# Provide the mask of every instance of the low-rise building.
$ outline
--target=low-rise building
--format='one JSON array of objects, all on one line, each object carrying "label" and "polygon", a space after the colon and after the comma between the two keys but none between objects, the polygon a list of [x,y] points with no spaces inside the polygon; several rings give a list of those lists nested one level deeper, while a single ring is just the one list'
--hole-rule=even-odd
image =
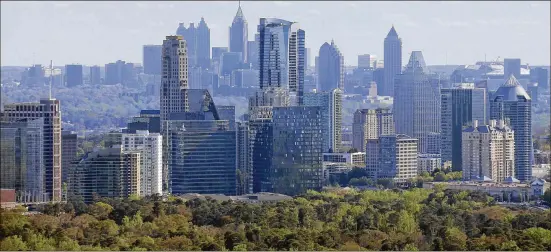
[{"label": "low-rise building", "polygon": [[439,154],[419,154],[418,157],[418,173],[426,172],[430,173],[435,170],[438,169],[442,169],[441,155]]}]

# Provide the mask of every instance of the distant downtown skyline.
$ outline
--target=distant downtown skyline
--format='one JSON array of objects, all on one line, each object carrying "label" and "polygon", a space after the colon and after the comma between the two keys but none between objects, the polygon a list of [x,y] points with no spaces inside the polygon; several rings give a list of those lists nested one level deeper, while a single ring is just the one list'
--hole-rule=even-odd
[{"label": "distant downtown skyline", "polygon": [[[308,60],[313,63],[320,46],[325,42],[335,41],[344,56],[345,65],[357,65],[357,54],[373,54],[382,60],[384,39],[393,23],[402,40],[403,46],[402,62],[407,62],[410,51],[422,50],[428,65],[459,64],[473,64],[478,60],[502,58],[521,58],[523,64],[538,65],[549,65],[550,27],[549,2],[319,2],[314,5],[310,2],[262,2],[244,1],[242,5],[244,15],[248,22],[249,40],[253,40],[260,17],[275,17],[296,22],[306,31],[306,47],[313,51]],[[142,46],[146,44],[161,44],[166,35],[175,35],[179,22],[198,24],[202,16],[211,30],[211,47],[228,46],[228,31],[238,6],[237,1],[220,2],[50,2],[1,2],[2,66],[15,65],[47,64],[51,58],[56,66],[74,63],[88,65],[101,65],[118,59],[138,63],[142,62]]]}]

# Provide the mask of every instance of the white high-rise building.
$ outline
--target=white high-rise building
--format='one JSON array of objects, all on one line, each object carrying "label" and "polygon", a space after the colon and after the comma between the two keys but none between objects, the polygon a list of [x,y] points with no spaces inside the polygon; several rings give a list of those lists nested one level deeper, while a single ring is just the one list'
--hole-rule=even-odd
[{"label": "white high-rise building", "polygon": [[514,133],[509,126],[506,126],[503,120],[491,120],[489,125],[478,125],[478,121],[475,120],[471,126],[463,130],[462,141],[462,156],[463,176],[464,180],[478,180],[487,177],[491,179],[495,182],[502,182],[505,178],[514,177],[515,159],[515,146]]},{"label": "white high-rise building", "polygon": [[397,135],[385,135],[381,136],[377,139],[368,139],[366,147],[366,168],[368,176],[374,179],[392,179],[398,183],[405,183],[409,179],[416,177],[418,173],[418,154],[417,150],[418,140],[405,135]]},{"label": "white high-rise building", "polygon": [[316,106],[321,107],[322,114],[323,148],[323,152],[341,152],[341,147],[342,135],[341,131],[342,119],[342,91],[339,89],[333,89],[332,91],[324,92],[306,93],[304,97],[304,106]]},{"label": "white high-rise building", "polygon": [[167,36],[163,42],[162,51],[162,75],[160,95],[160,104],[161,126],[162,128],[164,124],[163,121],[168,119],[169,113],[187,111],[189,106],[186,95],[182,95],[182,89],[188,89],[188,68],[187,49],[186,42],[182,36]]},{"label": "white high-rise building", "polygon": [[147,131],[137,130],[135,134],[122,134],[122,151],[140,151],[140,195],[145,196],[157,194],[162,195],[162,136],[158,133],[150,133]]},{"label": "white high-rise building", "polygon": [[361,152],[365,152],[366,144],[368,139],[378,139],[382,135],[387,135],[394,134],[394,122],[393,115],[389,109],[383,108],[377,109],[358,109],[354,114],[352,129],[353,133],[352,143],[352,147]]}]

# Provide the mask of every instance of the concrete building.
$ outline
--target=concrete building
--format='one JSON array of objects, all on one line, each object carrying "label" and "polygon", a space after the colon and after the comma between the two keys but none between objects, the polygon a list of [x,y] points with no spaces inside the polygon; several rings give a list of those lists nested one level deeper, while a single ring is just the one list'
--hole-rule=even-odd
[{"label": "concrete building", "polygon": [[66,78],[65,77],[67,87],[72,87],[79,86],[83,85],[83,69],[82,65],[74,64],[70,64],[72,65],[67,65],[65,66]]},{"label": "concrete building", "polygon": [[440,120],[441,101],[440,88],[431,81],[422,53],[419,51],[413,51],[406,67],[403,73],[398,75],[395,79],[393,112],[395,123],[395,129],[397,134],[404,134],[410,136],[419,140],[419,153],[426,153],[426,146],[425,142],[428,134],[432,132],[439,133],[441,125]]},{"label": "concrete building", "polygon": [[442,170],[442,164],[441,155],[439,154],[419,154],[418,157],[418,174],[419,174],[423,172],[428,172],[429,174],[433,171],[437,169]]},{"label": "concrete building", "polygon": [[344,67],[344,58],[342,54],[332,39],[331,44],[326,42],[321,46],[319,50],[318,67],[319,71],[318,76],[318,87],[320,91],[330,91],[337,88],[343,90],[344,90],[344,78],[345,74]]},{"label": "concrete building", "polygon": [[144,45],[143,48],[143,63],[144,73],[146,74],[157,75],[161,75],[162,71],[162,66],[161,64],[162,60],[161,55],[162,57],[162,45]]},{"label": "concrete building", "polygon": [[61,201],[61,187],[62,183],[61,179],[62,175],[61,166],[62,162],[61,157],[62,153],[61,146],[61,119],[60,104],[59,100],[53,99],[41,99],[39,103],[33,102],[6,104],[4,105],[3,121],[14,122],[23,119],[35,119],[44,118],[43,130],[44,142],[43,151],[44,173],[44,191],[47,195],[50,201]]},{"label": "concrete building", "polygon": [[512,74],[507,81],[494,93],[490,101],[490,119],[495,120],[505,120],[507,125],[514,131],[514,136],[515,150],[514,154],[515,172],[514,177],[522,181],[528,181],[532,178],[531,169],[533,155],[532,136],[531,107],[531,98]]},{"label": "concrete building", "polygon": [[342,138],[341,134],[342,122],[342,91],[339,89],[334,89],[330,91],[324,92],[305,93],[304,98],[304,106],[315,106],[320,107],[322,114],[322,122],[323,152],[338,152],[342,151],[341,144]]},{"label": "concrete building", "polygon": [[397,75],[401,74],[402,68],[402,42],[395,30],[393,25],[384,41],[384,83],[383,87],[379,90],[380,94],[386,96],[394,96],[395,81],[394,80]]},{"label": "concrete building", "polygon": [[63,130],[61,133],[61,138],[62,160],[62,164],[61,168],[62,172],[62,183],[66,183],[68,180],[68,175],[72,167],[72,163],[77,160],[78,156],[77,157],[78,138],[76,133],[71,131],[67,131]]},{"label": "concrete building", "polygon": [[352,147],[361,152],[365,152],[366,144],[368,139],[377,139],[383,135],[390,135],[394,134],[394,124],[393,115],[390,111],[390,109],[384,108],[379,108],[377,109],[359,109],[355,112],[352,127],[352,132],[353,136],[352,141]]},{"label": "concrete building", "polygon": [[14,202],[39,202],[48,201],[52,198],[46,192],[44,184],[46,178],[45,173],[45,166],[43,158],[44,146],[44,118],[37,118],[33,119],[24,119],[14,122],[0,122],[0,189],[14,189]]},{"label": "concrete building", "polygon": [[163,43],[162,53],[163,65],[160,102],[160,111],[161,125],[163,125],[163,121],[168,119],[168,115],[173,112],[179,112],[186,111],[189,105],[186,96],[182,96],[181,89],[188,89],[188,63],[186,41],[180,36],[167,36]]},{"label": "concrete building", "polygon": [[497,122],[495,120],[491,120],[489,125],[478,125],[478,121],[475,120],[472,126],[463,130],[462,143],[462,170],[464,180],[477,180],[486,176],[496,182],[502,182],[506,178],[514,176],[515,160],[515,144],[514,137],[515,133],[501,120]]},{"label": "concrete building", "polygon": [[134,195],[140,196],[141,181],[140,174],[141,167],[140,164],[141,157],[139,152],[123,152],[120,146],[104,149],[86,154],[81,160],[75,162],[73,170],[69,177],[68,190],[70,194],[81,196],[86,204],[93,202],[93,196],[96,195],[100,197],[119,198],[125,198]]},{"label": "concrete building", "polygon": [[158,133],[151,133],[148,131],[143,131],[139,130],[134,133],[128,133],[122,134],[122,142],[121,149],[125,152],[140,152],[140,196],[147,196],[157,194],[162,196],[162,136]]},{"label": "concrete building", "polygon": [[322,178],[323,174],[322,163],[322,149],[323,145],[322,134],[322,113],[320,107],[307,107],[298,106],[294,107],[273,107],[273,132],[271,164],[268,180],[269,182],[269,192],[282,193],[288,195],[295,195],[303,193],[310,189],[320,189],[322,186]]},{"label": "concrete building", "polygon": [[359,152],[354,153],[323,153],[323,177],[326,182],[331,175],[338,174],[347,173],[354,168],[365,168],[365,153]]},{"label": "concrete building", "polygon": [[241,59],[245,60],[249,57],[247,56],[248,50],[247,51],[248,42],[248,23],[244,15],[240,5],[239,6],[237,12],[233,19],[232,24],[229,28],[229,51],[232,52],[241,53]]},{"label": "concrete building", "polygon": [[475,88],[474,83],[461,83],[452,88],[441,90],[441,113],[442,161],[452,161],[452,170],[461,172],[462,168],[461,140],[463,128],[471,124],[475,120],[481,123],[485,123],[487,119],[486,114],[487,108],[486,93],[486,89],[482,88]]},{"label": "concrete building", "polygon": [[379,179],[392,179],[397,183],[405,183],[409,179],[416,177],[418,173],[418,155],[417,148],[418,140],[405,135],[384,135],[376,139],[368,139],[366,147],[366,168],[368,176],[376,180]]},{"label": "concrete building", "polygon": [[90,85],[100,85],[102,82],[101,78],[101,74],[100,67],[98,66],[91,66],[90,69],[90,75],[89,77],[90,81]]}]

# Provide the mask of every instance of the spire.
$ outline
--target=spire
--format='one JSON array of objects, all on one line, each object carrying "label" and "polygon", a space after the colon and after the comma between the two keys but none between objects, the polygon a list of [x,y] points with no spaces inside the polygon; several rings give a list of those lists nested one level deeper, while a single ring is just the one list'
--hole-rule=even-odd
[{"label": "spire", "polygon": [[246,21],[245,17],[242,10],[240,3],[240,2],[239,0],[238,8],[237,12],[233,20],[233,22],[236,22],[240,20],[245,21]]},{"label": "spire", "polygon": [[520,84],[513,74],[510,74],[509,78],[507,80],[503,85],[505,87],[512,87],[519,86]]},{"label": "spire", "polygon": [[410,56],[409,61],[407,65],[407,69],[411,69],[414,70],[418,68],[421,68],[423,72],[427,73],[427,70],[425,61],[423,55],[421,51],[413,51]]},{"label": "spire", "polygon": [[387,35],[387,37],[398,37],[398,35],[393,25],[392,26],[390,30]]}]

